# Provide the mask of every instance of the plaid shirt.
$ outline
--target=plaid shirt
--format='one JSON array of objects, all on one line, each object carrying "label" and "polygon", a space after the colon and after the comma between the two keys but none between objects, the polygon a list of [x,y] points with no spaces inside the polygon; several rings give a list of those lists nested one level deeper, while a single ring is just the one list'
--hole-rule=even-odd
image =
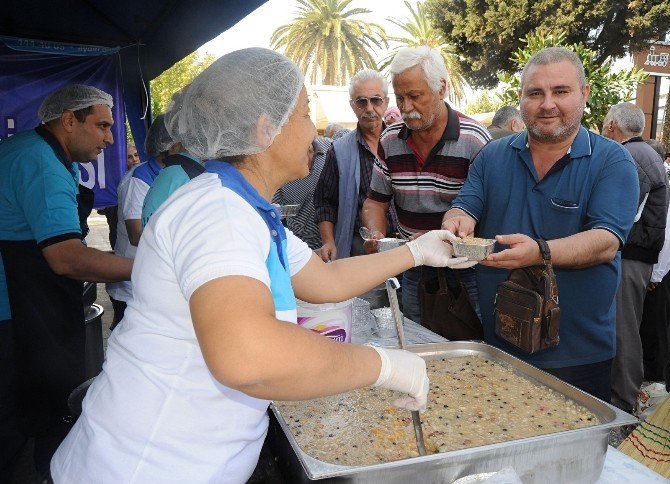
[{"label": "plaid shirt", "polygon": [[379,158],[375,163],[368,196],[373,200],[381,202],[394,202],[397,213],[399,231],[407,237],[415,233],[441,228],[443,214],[451,208],[451,203],[465,182],[471,162],[483,147],[491,139],[487,130],[478,122],[454,110],[447,103],[448,121],[442,137],[424,161],[420,159],[413,145],[410,129],[403,123],[398,123],[389,127],[382,133],[379,149]]},{"label": "plaid shirt", "polygon": [[315,222],[313,194],[326,160],[326,154],[331,146],[332,142],[329,138],[321,137],[315,140],[315,149],[312,167],[307,177],[297,180],[288,183],[278,190],[272,200],[273,203],[282,204],[299,204],[300,208],[295,216],[286,219],[285,224],[295,235],[307,243],[311,250],[319,249],[322,245],[319,229]]}]

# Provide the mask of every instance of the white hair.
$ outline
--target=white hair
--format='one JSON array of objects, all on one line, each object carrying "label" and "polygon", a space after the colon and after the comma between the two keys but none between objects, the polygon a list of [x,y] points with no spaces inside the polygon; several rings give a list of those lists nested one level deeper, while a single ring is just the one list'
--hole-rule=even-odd
[{"label": "white hair", "polygon": [[350,80],[349,89],[350,99],[353,99],[355,87],[356,82],[361,82],[373,80],[377,80],[381,82],[382,86],[383,93],[385,97],[388,95],[388,81],[382,74],[377,71],[373,69],[363,69],[355,74]]},{"label": "white hair", "polygon": [[439,50],[426,46],[421,46],[417,47],[409,47],[401,48],[395,56],[390,66],[389,70],[392,80],[397,75],[415,66],[420,65],[424,73],[425,80],[433,92],[439,92],[442,87],[442,81],[445,80],[445,86],[448,90],[448,73]]},{"label": "white hair", "polygon": [[629,136],[640,136],[644,130],[645,124],[645,116],[643,111],[637,105],[627,102],[614,105],[612,106],[606,116],[605,123],[614,120],[624,135]]}]

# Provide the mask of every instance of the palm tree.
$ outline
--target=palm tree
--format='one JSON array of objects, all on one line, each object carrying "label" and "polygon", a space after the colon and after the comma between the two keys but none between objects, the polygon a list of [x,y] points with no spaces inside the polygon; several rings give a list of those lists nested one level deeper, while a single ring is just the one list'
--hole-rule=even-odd
[{"label": "palm tree", "polygon": [[281,26],[274,31],[270,41],[274,49],[284,48],[284,54],[295,62],[311,81],[314,85],[319,77],[325,84],[344,85],[355,72],[367,67],[376,69],[376,63],[370,52],[373,47],[379,48],[387,46],[385,32],[381,25],[353,18],[354,16],[372,12],[364,8],[354,8],[346,10],[352,0],[297,0],[299,6],[293,23]]},{"label": "palm tree", "polygon": [[388,40],[398,44],[382,62],[380,68],[385,69],[389,66],[398,50],[403,47],[429,46],[439,49],[444,60],[449,76],[447,83],[449,101],[459,103],[465,100],[468,84],[462,75],[457,60],[457,55],[451,46],[447,44],[441,32],[432,26],[425,15],[424,5],[421,1],[416,3],[416,9],[413,8],[409,1],[405,0],[404,2],[411,15],[409,19],[404,21],[394,18],[386,19],[402,29],[409,36],[401,37],[388,37]]}]

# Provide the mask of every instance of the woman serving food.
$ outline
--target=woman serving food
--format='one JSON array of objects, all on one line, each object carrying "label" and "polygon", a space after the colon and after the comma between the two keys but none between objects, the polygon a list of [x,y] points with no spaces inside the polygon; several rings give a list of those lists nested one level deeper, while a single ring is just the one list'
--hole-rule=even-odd
[{"label": "woman serving food", "polygon": [[55,483],[96,482],[245,482],[254,469],[268,427],[267,408],[270,400],[310,399],[374,385],[405,393],[395,404],[408,409],[425,408],[428,386],[425,364],[420,357],[405,351],[339,343],[296,325],[296,297],[311,303],[340,302],[364,292],[392,276],[417,265],[464,267],[474,264],[463,258],[454,258],[447,231],[432,231],[400,248],[378,254],[325,263],[289,231],[285,231],[270,200],[279,187],[308,173],[308,150],[315,135],[302,75],[296,66],[282,54],[254,47],[225,55],[200,74],[186,90],[180,110],[166,113],[166,124],[171,133],[194,156],[206,161],[206,172],[177,190],[148,222],[139,245],[132,276],[134,294],[121,323],[110,338],[104,369],[89,388],[80,418],[52,460],[51,469]]}]

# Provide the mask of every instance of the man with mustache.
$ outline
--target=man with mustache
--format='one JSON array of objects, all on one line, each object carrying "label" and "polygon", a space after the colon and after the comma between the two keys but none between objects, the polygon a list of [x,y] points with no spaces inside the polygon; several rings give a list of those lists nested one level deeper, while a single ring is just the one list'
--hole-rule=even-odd
[{"label": "man with mustache", "polygon": [[[480,150],[490,139],[489,133],[481,124],[455,110],[445,102],[448,74],[439,50],[423,47],[401,49],[395,57],[390,67],[397,105],[405,122],[392,125],[384,132],[380,142],[379,159],[375,166],[369,192],[362,211],[363,222],[379,239],[389,233],[385,215],[393,204],[397,212],[399,232],[406,237],[415,236],[427,231],[440,228],[444,213],[451,208],[451,204],[464,182],[471,162]],[[435,269],[414,268],[404,273],[402,285],[402,302],[404,315],[417,322],[421,321],[418,293],[418,285],[421,279],[435,277]],[[457,270],[446,269],[447,280],[450,287],[458,287],[458,283],[464,283],[476,310],[477,295],[473,269]],[[366,244],[369,251],[376,251],[376,241],[371,241]]]},{"label": "man with mustache", "polygon": [[[620,251],[631,228],[637,210],[639,188],[636,168],[629,152],[621,145],[592,132],[580,125],[590,89],[580,59],[568,49],[553,47],[541,50],[530,58],[521,75],[520,108],[528,132],[493,141],[484,148],[472,164],[467,180],[446,216],[443,227],[461,237],[473,234],[477,230],[480,237],[496,238],[496,251],[479,264],[476,268],[483,327],[487,342],[524,360],[605,401],[610,401],[612,359],[615,353],[616,306],[615,300],[621,265]],[[495,335],[494,304],[498,284],[505,280],[511,269],[542,264],[541,246],[545,240],[548,246],[558,285],[558,301],[561,309],[558,345],[529,355]]]},{"label": "man with mustache", "polygon": [[346,257],[364,254],[363,241],[359,234],[360,222],[359,213],[366,198],[370,183],[372,168],[377,155],[379,138],[385,126],[382,119],[388,104],[388,83],[380,73],[371,69],[365,69],[352,76],[349,87],[350,105],[358,120],[357,129],[334,141],[327,154],[326,161],[314,194],[314,204],[316,217],[323,244],[320,251],[321,258],[327,262]]}]

